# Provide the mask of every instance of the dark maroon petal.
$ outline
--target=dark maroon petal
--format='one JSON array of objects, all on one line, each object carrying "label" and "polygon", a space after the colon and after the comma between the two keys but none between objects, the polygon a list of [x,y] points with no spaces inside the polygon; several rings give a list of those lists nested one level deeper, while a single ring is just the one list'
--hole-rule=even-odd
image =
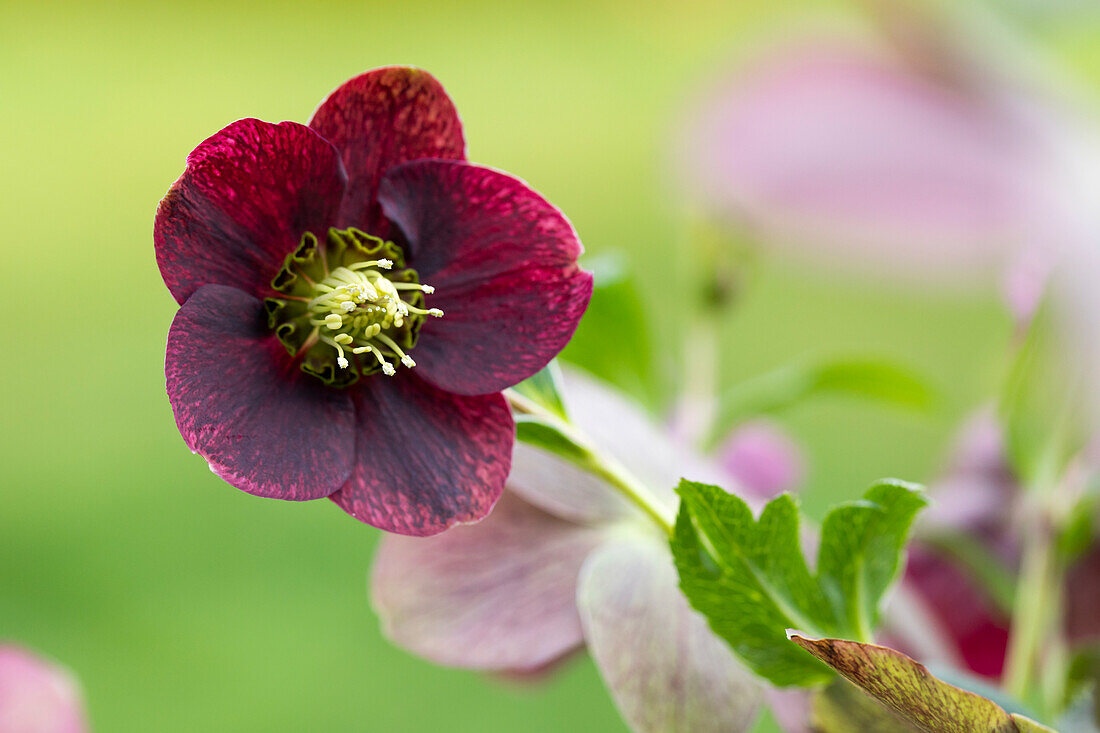
[{"label": "dark maroon petal", "polygon": [[241,291],[221,285],[208,285],[197,290],[178,311],[169,333],[165,364],[167,391],[180,431],[191,450],[204,456],[214,472],[232,485],[254,495],[293,500],[306,500],[327,497],[349,478],[355,451],[355,414],[349,394],[329,387],[300,371],[264,324],[262,302]]},{"label": "dark maroon petal", "polygon": [[583,250],[575,230],[563,214],[520,180],[491,169],[460,162],[418,161],[390,170],[378,194],[386,215],[401,227],[409,243],[409,263],[437,292],[427,298],[428,306],[442,309],[445,317],[427,319],[414,355],[422,377],[444,389],[461,394],[485,394],[509,387],[537,372],[567,344],[586,308],[592,292],[592,276],[578,267],[576,260]]},{"label": "dark maroon petal", "polygon": [[473,397],[461,396],[437,389],[416,376],[416,370],[400,369],[395,377],[375,375],[364,378],[353,392],[358,422],[358,438],[355,466],[347,483],[331,497],[340,507],[359,520],[386,531],[415,536],[434,535],[455,524],[477,521],[487,515],[500,496],[511,465],[514,425],[506,400],[499,394]]},{"label": "dark maroon petal", "polygon": [[460,120],[452,102],[438,81],[424,70],[407,67],[388,67],[368,71],[346,82],[331,93],[319,106],[309,123],[311,127],[336,146],[341,153],[350,180],[340,215],[341,225],[358,227],[384,238],[389,237],[389,224],[382,215],[377,200],[379,182],[389,168],[402,163],[423,158],[465,160],[465,144]]},{"label": "dark maroon petal", "polygon": [[296,246],[307,229],[321,236],[334,221],[345,185],[345,176],[336,150],[308,127],[292,122],[272,124],[253,119],[238,120],[203,142],[188,156],[187,167],[159,204],[154,227],[155,254],[166,284],[177,301],[182,303],[200,286],[213,283],[230,285],[255,295],[266,294],[287,253]]}]

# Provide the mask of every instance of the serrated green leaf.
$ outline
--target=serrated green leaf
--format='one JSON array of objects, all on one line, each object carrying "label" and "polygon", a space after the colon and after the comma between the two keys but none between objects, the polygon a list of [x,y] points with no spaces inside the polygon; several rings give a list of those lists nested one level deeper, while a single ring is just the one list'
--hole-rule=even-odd
[{"label": "serrated green leaf", "polygon": [[929,408],[935,400],[933,391],[922,377],[910,370],[885,360],[860,358],[832,359],[793,364],[742,382],[720,396],[712,439],[718,439],[739,423],[751,417],[779,412],[812,397],[831,394],[859,397],[906,408],[923,410]]},{"label": "serrated green leaf", "polygon": [[516,392],[563,419],[568,419],[568,417],[562,396],[562,379],[560,369],[556,360],[552,360],[547,366],[532,376],[513,387]]},{"label": "serrated green leaf", "polygon": [[671,542],[682,589],[692,605],[706,616],[711,626],[754,671],[779,685],[810,684],[827,680],[830,675],[827,669],[800,654],[793,654],[784,642],[781,619],[800,617],[799,602],[783,588],[811,580],[800,552],[796,527],[793,535],[785,534],[785,546],[794,550],[776,554],[772,562],[791,565],[784,582],[763,575],[753,560],[761,554],[757,528],[749,509],[740,499],[712,486],[683,481],[680,488],[682,502]]},{"label": "serrated green leaf", "polygon": [[791,654],[784,630],[791,626],[813,629],[820,635],[855,636],[862,633],[869,638],[881,598],[897,574],[901,551],[914,514],[926,503],[914,486],[892,481],[875,484],[860,501],[842,505],[832,512],[823,527],[818,575],[811,574],[801,550],[797,504],[788,494],[770,501],[755,520],[746,502],[716,486],[682,480],[678,491],[682,499],[671,546],[681,579],[681,588],[693,606],[707,617],[712,627],[755,672],[778,685],[809,685],[829,678],[821,667],[804,656]]},{"label": "serrated green leaf", "polygon": [[792,630],[790,639],[819,660],[827,664],[852,683],[921,730],[930,733],[970,733],[974,731],[988,731],[992,733],[1053,733],[1053,730],[1019,714],[1010,714],[989,699],[947,683],[935,677],[921,664],[901,653],[886,647],[834,638],[810,638]]},{"label": "serrated green leaf", "polygon": [[880,600],[899,572],[899,562],[911,524],[917,512],[927,504],[918,486],[898,481],[884,481],[873,486],[860,501],[844,503],[831,509],[823,521],[817,568],[819,582],[837,617],[843,620],[840,627],[854,631],[857,638],[869,639],[878,620],[878,608]]}]

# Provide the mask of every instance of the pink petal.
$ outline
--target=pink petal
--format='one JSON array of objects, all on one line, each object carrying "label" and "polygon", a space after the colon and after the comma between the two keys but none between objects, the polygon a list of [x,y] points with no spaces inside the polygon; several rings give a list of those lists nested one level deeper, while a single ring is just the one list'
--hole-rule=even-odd
[{"label": "pink petal", "polygon": [[918,270],[985,266],[1017,235],[1027,211],[1028,182],[1035,179],[1035,140],[1013,113],[978,95],[968,96],[880,54],[843,46],[808,45],[774,54],[714,88],[684,130],[682,157],[691,189],[718,212],[735,216],[774,240],[795,240],[806,248],[844,254],[855,263],[870,261]]},{"label": "pink petal", "polygon": [[254,495],[292,500],[318,499],[332,494],[349,478],[355,453],[355,416],[348,392],[328,387],[299,369],[267,326],[262,302],[242,291],[221,285],[206,285],[194,293],[180,308],[169,332],[165,364],[167,392],[181,434],[191,450],[204,456],[215,473],[234,486]]},{"label": "pink petal", "polygon": [[368,71],[347,81],[331,93],[320,105],[311,118],[309,125],[339,150],[349,177],[348,188],[340,213],[341,226],[354,226],[384,238],[390,237],[389,224],[382,215],[377,199],[379,182],[388,169],[402,163],[423,158],[435,158],[461,160],[465,158],[465,144],[460,120],[452,102],[438,81],[425,71],[410,67],[386,67]]},{"label": "pink petal", "polygon": [[426,301],[444,312],[443,318],[431,318],[424,324],[415,355],[422,376],[441,388],[462,394],[484,394],[510,387],[541,369],[569,342],[592,294],[592,275],[578,268],[577,259],[583,250],[574,228],[560,211],[519,180],[495,170],[459,162],[419,161],[389,171],[378,195],[387,216],[400,226],[408,241],[408,261],[424,281],[437,289]]},{"label": "pink petal", "polygon": [[201,285],[216,283],[235,287],[260,297],[271,292],[270,284],[289,252],[296,248],[306,230],[322,237],[334,220],[344,191],[345,175],[335,148],[307,127],[293,122],[272,124],[253,119],[241,119],[204,141],[189,155],[184,173],[172,186],[158,207],[154,227],[156,258],[165,282],[177,302],[183,303]]},{"label": "pink petal", "polygon": [[577,576],[583,560],[602,538],[599,532],[559,520],[506,493],[490,516],[476,525],[457,527],[439,536],[426,539],[387,536],[377,551],[372,578],[372,600],[388,637],[397,644],[436,663],[478,669],[535,673],[579,646],[582,640],[575,599]]},{"label": "pink petal", "polygon": [[509,471],[514,429],[511,413],[501,394],[470,397],[445,392],[418,378],[418,367],[408,370],[401,368],[394,377],[376,374],[361,380],[352,390],[357,423],[353,433],[357,438],[354,467],[349,479],[331,498],[344,510],[361,521],[390,532],[420,536],[436,534],[457,523],[477,521],[487,515],[501,495]]},{"label": "pink petal", "polygon": [[729,733],[751,729],[761,693],[753,677],[739,665],[726,643],[711,632],[704,618],[689,607],[679,590],[677,575],[670,556],[656,535],[610,542],[594,552],[584,564],[578,589],[578,606],[589,649],[623,717],[635,731],[659,733],[674,731]]},{"label": "pink petal", "polygon": [[68,671],[12,644],[0,644],[0,731],[7,733],[83,733],[88,730],[83,707],[82,696],[77,682]]},{"label": "pink petal", "polygon": [[724,468],[739,481],[744,488],[763,498],[769,498],[786,491],[794,491],[804,476],[804,463],[801,450],[794,440],[775,424],[765,420],[757,420],[740,426],[727,437],[719,451],[720,460]]}]

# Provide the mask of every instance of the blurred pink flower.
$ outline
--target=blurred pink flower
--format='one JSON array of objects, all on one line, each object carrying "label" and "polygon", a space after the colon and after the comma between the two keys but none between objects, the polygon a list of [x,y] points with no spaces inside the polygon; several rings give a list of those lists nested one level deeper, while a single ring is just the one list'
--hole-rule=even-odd
[{"label": "blurred pink flower", "polygon": [[87,730],[81,693],[77,682],[68,671],[17,646],[5,643],[0,645],[0,733],[82,733]]},{"label": "blurred pink flower", "polygon": [[718,452],[718,457],[723,468],[748,491],[762,497],[771,497],[797,488],[804,475],[804,462],[801,450],[797,443],[776,424],[764,419],[757,419],[741,425],[728,435]]},{"label": "blurred pink flower", "polygon": [[[936,34],[943,43],[919,48],[841,40],[811,40],[773,50],[712,85],[689,110],[675,146],[676,163],[689,198],[706,213],[773,247],[786,248],[828,262],[898,275],[951,280],[999,272],[1012,314],[1026,322],[1038,301],[1049,266],[1075,228],[1079,152],[1088,145],[1073,113],[1052,94],[1003,72],[1004,64],[952,46],[945,33]],[[909,18],[911,32],[928,34],[940,26]]]},{"label": "blurred pink flower", "polygon": [[983,266],[1001,253],[1005,240],[1020,232],[1035,167],[1035,142],[1015,116],[989,99],[953,88],[888,54],[852,44],[814,43],[780,50],[719,83],[696,110],[683,135],[682,160],[690,190],[715,213],[736,217],[775,242],[794,238],[799,244],[859,260],[921,269]]},{"label": "blurred pink flower", "polygon": [[[508,489],[491,516],[476,525],[460,526],[432,539],[385,537],[380,545],[372,575],[372,599],[388,637],[401,646],[439,664],[505,673],[542,671],[583,645],[587,647],[623,717],[636,731],[742,731],[751,727],[760,695],[756,682],[681,595],[667,540],[642,513],[600,480],[547,453],[517,443]],[[565,386],[570,416],[590,438],[655,488],[670,517],[676,509],[673,489],[681,475],[730,487],[732,479],[664,434],[642,411],[595,381],[570,373]]]}]

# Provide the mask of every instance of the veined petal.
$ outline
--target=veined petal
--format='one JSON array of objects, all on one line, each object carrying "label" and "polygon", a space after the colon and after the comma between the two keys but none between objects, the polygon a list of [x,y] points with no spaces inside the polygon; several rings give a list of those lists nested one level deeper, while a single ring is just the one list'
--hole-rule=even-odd
[{"label": "veined petal", "polygon": [[234,486],[255,495],[293,500],[306,500],[326,497],[342,485],[350,475],[355,451],[355,415],[349,393],[327,387],[318,380],[301,372],[266,326],[262,302],[237,289],[220,285],[206,285],[195,292],[179,309],[168,335],[165,368],[168,395],[181,433],[191,450],[204,456],[215,473]]},{"label": "veined petal", "polygon": [[261,297],[269,292],[272,279],[307,230],[321,237],[334,220],[344,191],[345,177],[337,150],[308,127],[292,122],[272,124],[253,119],[243,119],[233,123],[203,142],[189,155],[185,171],[161,201],[155,218],[154,237],[157,261],[166,284],[177,301],[182,303],[200,286],[215,283],[229,285]]},{"label": "veined petal", "polygon": [[637,515],[639,510],[602,479],[547,451],[517,441],[514,447],[512,469],[509,479],[509,489],[536,506],[558,517],[577,522],[599,522]]},{"label": "veined petal", "polygon": [[486,516],[500,497],[510,466],[515,424],[503,395],[461,396],[438,389],[418,377],[415,370],[400,369],[394,377],[376,375],[362,379],[352,392],[357,414],[357,444],[354,470],[344,486],[331,497],[340,507],[359,520],[386,531],[415,536],[434,535],[455,524],[473,522]]},{"label": "veined petal", "polygon": [[487,670],[535,672],[581,645],[582,637],[575,601],[577,576],[584,559],[602,538],[600,531],[559,520],[506,492],[490,516],[478,524],[453,528],[440,536],[424,539],[388,535],[378,547],[372,574],[372,600],[387,636],[397,645],[439,664]]},{"label": "veined petal", "polygon": [[21,648],[4,643],[0,648],[0,730],[15,733],[84,733],[87,729],[82,696],[77,682],[67,671]]},{"label": "veined petal", "polygon": [[342,84],[322,102],[311,118],[309,125],[339,150],[349,177],[348,187],[340,213],[341,226],[354,226],[384,238],[389,236],[389,224],[382,215],[377,200],[379,182],[389,168],[402,163],[423,158],[465,160],[465,145],[461,123],[454,105],[438,81],[425,71],[410,67],[387,67],[368,71]]},{"label": "veined petal", "polygon": [[753,724],[761,692],[751,675],[737,662],[727,644],[711,632],[703,616],[691,609],[681,594],[670,554],[656,541],[641,537],[608,542],[589,557],[582,568],[578,590],[578,606],[588,647],[623,717],[638,733],[705,732],[726,733],[748,730]]},{"label": "veined petal", "polygon": [[576,260],[583,250],[575,231],[563,214],[520,180],[494,170],[470,164],[435,160],[412,162],[389,171],[378,195],[387,217],[400,226],[409,243],[409,264],[437,291],[426,302],[444,312],[443,318],[431,318],[423,327],[415,356],[421,376],[439,387],[460,394],[485,394],[509,387],[537,372],[567,344],[588,304],[592,290],[592,275],[580,269]]}]

